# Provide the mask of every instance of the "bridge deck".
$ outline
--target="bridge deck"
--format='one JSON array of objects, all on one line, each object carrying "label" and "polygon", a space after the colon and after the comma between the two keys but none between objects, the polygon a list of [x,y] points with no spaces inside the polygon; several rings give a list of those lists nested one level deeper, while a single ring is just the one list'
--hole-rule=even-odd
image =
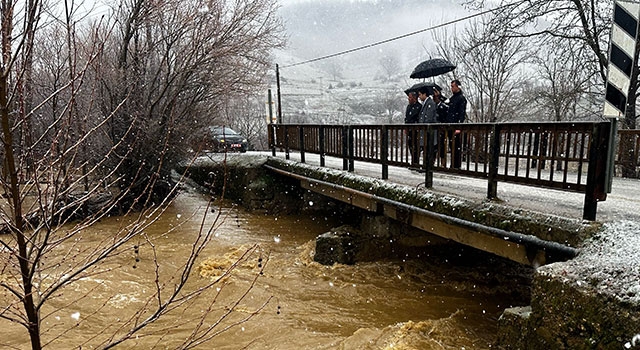
[{"label": "bridge deck", "polygon": [[[517,208],[574,219],[582,219],[584,200],[584,194],[505,183],[498,183],[498,197],[502,204]],[[612,191],[604,202],[600,202],[598,206],[598,221],[602,222],[622,220],[628,220],[640,222],[640,180],[615,177],[613,180]],[[435,172],[432,191],[444,194],[448,194],[478,202],[486,201],[487,184],[486,180],[439,173]],[[389,179],[384,181],[411,186],[422,186],[425,175],[402,167],[389,166]],[[363,162],[355,162],[354,174],[381,179],[381,165]],[[343,163],[342,159],[334,157],[325,157],[325,167],[341,170]],[[320,166],[320,155],[306,153],[305,158],[305,164]],[[300,154],[296,152],[290,152],[290,160],[300,161]],[[284,152],[278,152],[277,157],[284,157]]]}]

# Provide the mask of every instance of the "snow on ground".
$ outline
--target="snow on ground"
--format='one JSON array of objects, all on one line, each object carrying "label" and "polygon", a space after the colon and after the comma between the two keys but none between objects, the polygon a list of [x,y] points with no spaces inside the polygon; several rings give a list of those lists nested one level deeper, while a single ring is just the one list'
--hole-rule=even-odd
[{"label": "snow on ground", "polygon": [[600,232],[589,240],[578,257],[572,260],[559,264],[554,264],[543,267],[539,272],[563,277],[566,283],[572,283],[580,289],[593,288],[600,294],[609,295],[623,302],[640,303],[640,222],[634,221],[618,221],[605,224]]}]

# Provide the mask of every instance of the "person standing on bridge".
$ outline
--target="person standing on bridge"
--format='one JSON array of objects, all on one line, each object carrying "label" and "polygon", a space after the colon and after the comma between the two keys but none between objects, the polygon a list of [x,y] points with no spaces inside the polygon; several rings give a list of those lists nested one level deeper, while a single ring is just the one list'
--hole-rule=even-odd
[{"label": "person standing on bridge", "polygon": [[437,123],[446,123],[446,120],[448,112],[448,105],[444,102],[448,99],[442,94],[441,88],[439,86],[435,86],[433,90],[433,99],[437,106],[436,111],[436,115]]},{"label": "person standing on bridge", "polygon": [[[452,95],[449,100],[449,106],[446,121],[448,123],[463,123],[466,118],[466,109],[467,101],[462,91],[462,83],[457,79],[450,82]],[[453,161],[452,167],[457,169],[461,168],[462,158],[462,148],[460,131],[457,129],[455,133],[449,132],[449,144],[453,143],[451,148]]]},{"label": "person standing on bridge", "polygon": [[[444,102],[448,99],[443,95],[439,86],[435,86],[433,92],[433,98],[436,105],[436,115],[437,123],[446,123],[448,112],[448,105]],[[439,156],[441,160],[439,164],[444,164],[446,149],[446,132],[442,131],[438,131]]]},{"label": "person standing on bridge", "polygon": [[[422,106],[418,101],[418,93],[413,91],[407,93],[408,104],[406,108],[405,117],[405,124],[414,124],[418,123],[420,111]],[[417,165],[419,162],[419,148],[417,143],[418,141],[417,137],[415,130],[409,130],[406,135],[407,135],[407,142],[409,150],[411,157],[411,161],[412,165]]]},{"label": "person standing on bridge", "polygon": [[[418,93],[419,98],[422,103],[422,107],[420,111],[419,118],[418,122],[422,124],[427,123],[437,123],[437,105],[432,96],[433,92],[432,88],[426,87],[421,87]],[[421,132],[420,139],[420,144],[422,149],[426,152],[427,148],[426,145],[427,139],[426,141],[427,135]],[[437,144],[437,140],[435,131],[431,134],[433,146]]]},{"label": "person standing on bridge", "polygon": [[422,107],[419,114],[418,123],[437,123],[437,116],[436,112],[437,106],[434,100],[431,95],[432,93],[430,88],[426,87],[421,87],[418,93],[419,100],[422,102]]}]

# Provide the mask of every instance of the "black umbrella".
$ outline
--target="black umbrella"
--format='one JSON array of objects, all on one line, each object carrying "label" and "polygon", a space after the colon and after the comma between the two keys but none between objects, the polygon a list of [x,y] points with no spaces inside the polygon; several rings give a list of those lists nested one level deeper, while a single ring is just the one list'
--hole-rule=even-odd
[{"label": "black umbrella", "polygon": [[416,66],[410,76],[410,78],[427,78],[437,76],[454,70],[456,66],[447,60],[440,58],[436,58],[434,59],[430,59],[423,62]]},{"label": "black umbrella", "polygon": [[435,88],[441,91],[442,89],[438,84],[430,82],[421,82],[413,85],[409,88],[403,91],[407,94],[407,95],[412,92],[417,92],[423,87],[427,87],[428,90],[430,95],[433,95],[433,89]]}]

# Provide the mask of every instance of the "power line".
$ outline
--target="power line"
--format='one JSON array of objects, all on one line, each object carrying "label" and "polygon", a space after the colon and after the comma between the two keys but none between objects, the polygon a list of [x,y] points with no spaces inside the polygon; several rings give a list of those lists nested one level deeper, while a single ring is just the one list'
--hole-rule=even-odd
[{"label": "power line", "polygon": [[447,22],[423,29],[398,36],[381,41],[350,49],[340,52],[292,64],[279,67],[282,68],[288,68],[318,61],[343,55],[354,52],[373,47],[394,41],[418,34],[454,24],[460,22],[461,22],[496,11],[513,5],[505,5],[496,8],[487,10]]}]

